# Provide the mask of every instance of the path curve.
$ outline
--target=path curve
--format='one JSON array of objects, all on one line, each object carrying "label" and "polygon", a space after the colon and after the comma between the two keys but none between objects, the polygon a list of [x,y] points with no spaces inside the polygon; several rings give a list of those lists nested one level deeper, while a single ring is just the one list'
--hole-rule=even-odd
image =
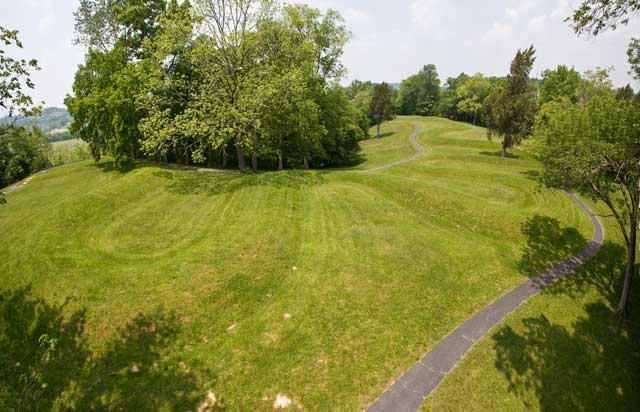
[{"label": "path curve", "polygon": [[420,126],[414,123],[414,132],[410,135],[409,140],[412,146],[416,149],[417,153],[412,156],[408,158],[377,167],[376,168],[363,171],[363,173],[371,173],[384,170],[389,169],[396,166],[410,162],[420,157],[424,154],[424,148],[419,144],[415,140],[418,134],[421,130]]},{"label": "path curve", "polygon": [[438,343],[418,362],[385,391],[368,409],[369,412],[415,412],[444,378],[457,364],[462,357],[494,326],[532,296],[543,290],[592,258],[601,246],[604,239],[604,234],[602,226],[590,208],[571,192],[565,191],[584,211],[592,221],[594,232],[592,240],[584,249],[567,259],[540,273],[536,277],[526,280],[485,307],[464,322]]}]

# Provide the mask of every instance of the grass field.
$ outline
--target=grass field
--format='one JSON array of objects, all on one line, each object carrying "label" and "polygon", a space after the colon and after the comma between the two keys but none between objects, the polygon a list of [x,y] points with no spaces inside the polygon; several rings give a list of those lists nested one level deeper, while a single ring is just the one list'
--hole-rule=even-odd
[{"label": "grass field", "polygon": [[[457,324],[543,266],[566,257],[583,246],[592,233],[588,218],[563,194],[538,187],[534,179],[538,165],[520,150],[512,158],[499,159],[499,144],[487,141],[483,129],[441,119],[404,117],[383,126],[384,138],[362,142],[367,161],[354,170],[270,173],[243,175],[235,173],[201,173],[141,164],[127,172],[114,170],[111,162],[84,162],[58,168],[34,178],[30,184],[7,196],[8,204],[0,208],[0,282],[8,291],[4,298],[26,314],[45,313],[42,321],[63,338],[55,372],[41,402],[56,400],[53,410],[123,410],[150,411],[195,410],[210,390],[217,396],[217,411],[272,411],[278,394],[292,401],[284,410],[353,411],[365,409],[388,385]],[[426,148],[425,157],[379,173],[365,174],[360,171],[414,154],[407,140],[416,122],[422,126],[417,141]],[[432,400],[432,410],[446,410],[439,405],[465,396],[452,376]],[[523,317],[538,313],[547,306],[564,305],[567,298],[545,294],[523,308]],[[490,337],[463,362],[492,367]],[[21,346],[38,345],[27,339]],[[9,327],[25,327],[15,320]],[[490,377],[504,380],[498,371]]]}]

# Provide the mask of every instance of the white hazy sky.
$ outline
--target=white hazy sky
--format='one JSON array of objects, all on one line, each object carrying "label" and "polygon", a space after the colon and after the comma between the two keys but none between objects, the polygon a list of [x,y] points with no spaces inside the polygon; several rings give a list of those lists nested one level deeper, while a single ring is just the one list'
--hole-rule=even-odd
[{"label": "white hazy sky", "polygon": [[[321,9],[333,8],[341,12],[354,36],[346,49],[343,61],[349,72],[349,79],[396,82],[419,70],[424,64],[435,63],[442,80],[464,71],[469,74],[480,72],[490,75],[504,75],[516,50],[534,44],[537,50],[537,59],[534,74],[563,63],[582,71],[597,67],[614,67],[613,78],[615,84],[621,86],[629,82],[637,89],[627,72],[626,49],[629,39],[640,34],[638,20],[633,20],[629,26],[594,38],[577,37],[563,20],[569,15],[576,0],[394,0],[307,0],[306,2]],[[21,51],[11,50],[10,55],[38,59],[43,70],[34,75],[36,90],[33,94],[37,101],[43,100],[49,106],[62,106],[65,94],[70,93],[76,67],[83,61],[84,49],[72,45],[73,29],[73,12],[77,6],[77,0],[0,0],[0,26],[19,30],[25,49]]]}]

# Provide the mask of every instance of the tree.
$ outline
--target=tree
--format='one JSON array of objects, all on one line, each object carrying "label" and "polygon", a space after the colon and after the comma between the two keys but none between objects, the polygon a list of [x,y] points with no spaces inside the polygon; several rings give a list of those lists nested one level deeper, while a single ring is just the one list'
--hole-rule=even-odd
[{"label": "tree", "polygon": [[488,124],[489,128],[488,135],[490,139],[495,135],[502,137],[502,156],[505,157],[508,149],[519,143],[529,135],[538,108],[536,98],[536,92],[529,78],[535,59],[535,50],[532,46],[527,49],[518,51],[512,63],[505,87],[493,93],[488,100],[488,109],[486,113],[489,117]]},{"label": "tree", "polygon": [[430,64],[424,66],[420,72],[402,81],[398,98],[398,105],[401,114],[408,115],[420,115],[427,116],[435,114],[440,95],[440,82],[435,65]]},{"label": "tree", "polygon": [[380,138],[380,127],[382,122],[386,120],[393,120],[393,92],[391,88],[388,84],[383,82],[383,83],[375,86],[374,89],[372,98],[369,107],[369,114],[377,126],[377,138]]},{"label": "tree", "polygon": [[572,22],[572,27],[577,34],[591,33],[595,36],[610,29],[615,30],[620,24],[627,25],[631,17],[640,12],[640,1],[636,0],[583,0],[581,4],[574,10],[571,16],[565,19]]},{"label": "tree", "polygon": [[545,70],[542,74],[542,78],[540,84],[540,103],[543,104],[559,98],[566,98],[575,103],[578,101],[578,90],[581,80],[580,74],[573,68],[569,69],[564,65],[558,65],[555,70]]},{"label": "tree", "polygon": [[[144,115],[136,105],[136,96],[146,91],[145,84],[149,75],[149,49],[144,44],[154,38],[159,26],[159,21],[166,8],[166,0],[87,0],[82,2],[76,15],[76,40],[89,47],[85,62],[76,73],[73,86],[74,95],[66,98],[65,103],[73,119],[70,131],[87,142],[96,161],[107,151],[114,156],[117,166],[140,156],[140,142],[142,135],[138,126]],[[108,21],[104,34],[99,28]]]},{"label": "tree", "polygon": [[625,99],[631,101],[633,101],[635,97],[635,93],[633,89],[630,85],[629,83],[625,86],[617,89],[616,96],[616,98],[621,99]]},{"label": "tree", "polygon": [[583,75],[577,89],[578,101],[581,104],[585,104],[596,96],[610,96],[614,94],[613,88],[613,84],[610,79],[610,68],[604,69],[598,67],[594,70],[587,70]]},{"label": "tree", "polygon": [[[40,70],[37,61],[34,59],[28,61],[23,59],[19,60],[13,58],[6,55],[3,47],[0,51],[0,108],[7,112],[9,117],[27,116],[39,114],[39,107],[35,106],[32,99],[25,89],[34,89],[34,84],[30,77],[32,71]],[[0,45],[7,46],[13,46],[21,49],[23,46],[18,37],[18,31],[14,30],[8,30],[0,25]]]},{"label": "tree", "polygon": [[621,315],[626,313],[635,261],[640,209],[640,112],[632,102],[607,95],[595,97],[584,105],[574,105],[565,99],[546,104],[537,118],[534,130],[536,154],[544,166],[543,179],[550,186],[573,188],[607,205],[617,222],[627,247],[627,261],[624,278],[624,284],[617,310]]},{"label": "tree", "polygon": [[463,79],[457,83],[456,95],[458,102],[456,106],[458,112],[472,119],[471,123],[475,125],[482,122],[478,122],[481,115],[485,99],[492,93],[495,88],[495,84],[491,80],[480,73]]},{"label": "tree", "polygon": [[252,91],[249,87],[252,83],[250,78],[256,75],[257,65],[256,30],[262,22],[268,20],[273,12],[273,2],[268,0],[197,0],[195,4],[197,13],[202,17],[203,27],[212,39],[215,48],[210,55],[210,60],[216,66],[207,72],[210,77],[210,82],[219,86],[219,92],[214,97],[219,108],[218,114],[224,126],[221,130],[226,132],[224,140],[231,140],[235,146],[239,170],[245,170],[245,149],[250,145],[248,132],[251,128],[252,119],[246,111],[251,106],[246,104],[246,100],[251,98]]},{"label": "tree", "polygon": [[[13,122],[6,124],[0,125],[0,188],[26,177],[33,171],[47,166],[46,153],[49,147],[42,133],[36,128],[29,130],[21,126],[16,125],[16,120],[22,116],[32,116],[40,113],[40,108],[34,105],[32,98],[28,93],[28,89],[33,89],[34,85],[31,79],[31,71],[40,69],[36,60],[14,59],[7,54],[4,46],[23,48],[18,36],[18,32],[0,26],[0,70],[0,107],[8,113]],[[6,200],[0,191],[0,202],[5,204]]]}]

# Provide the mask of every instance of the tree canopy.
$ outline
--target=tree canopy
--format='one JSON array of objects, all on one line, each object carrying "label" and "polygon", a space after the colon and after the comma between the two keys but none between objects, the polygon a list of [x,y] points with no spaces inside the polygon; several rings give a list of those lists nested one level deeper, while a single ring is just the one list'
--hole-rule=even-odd
[{"label": "tree canopy", "polygon": [[502,138],[502,157],[506,156],[507,149],[519,143],[529,135],[538,108],[536,92],[529,76],[535,61],[535,50],[532,46],[524,50],[518,50],[510,68],[510,73],[507,77],[505,87],[493,92],[490,98],[487,113],[489,120],[489,137],[496,135]]},{"label": "tree canopy", "polygon": [[617,99],[609,94],[594,97],[584,105],[574,104],[566,98],[549,103],[544,106],[536,121],[534,132],[536,153],[543,166],[543,179],[549,186],[572,188],[606,204],[616,219],[627,245],[628,255],[624,287],[618,308],[619,313],[624,313],[629,295],[631,276],[634,269],[637,231],[640,209],[640,112],[634,104],[626,99]]},{"label": "tree canopy", "polygon": [[[88,47],[87,59],[76,74],[73,94],[65,101],[74,120],[70,130],[89,144],[96,160],[106,153],[112,155],[118,164],[144,156],[158,161],[228,166],[233,164],[244,171],[248,157],[254,171],[260,162],[268,167],[321,167],[350,164],[358,159],[358,141],[363,135],[359,114],[338,84],[345,72],[339,58],[350,35],[338,13],[330,9],[325,13],[305,5],[279,5],[276,1],[256,0],[200,0],[183,2],[158,0],[83,0],[76,14],[77,40]],[[108,22],[110,29],[106,38],[93,29]]]}]

